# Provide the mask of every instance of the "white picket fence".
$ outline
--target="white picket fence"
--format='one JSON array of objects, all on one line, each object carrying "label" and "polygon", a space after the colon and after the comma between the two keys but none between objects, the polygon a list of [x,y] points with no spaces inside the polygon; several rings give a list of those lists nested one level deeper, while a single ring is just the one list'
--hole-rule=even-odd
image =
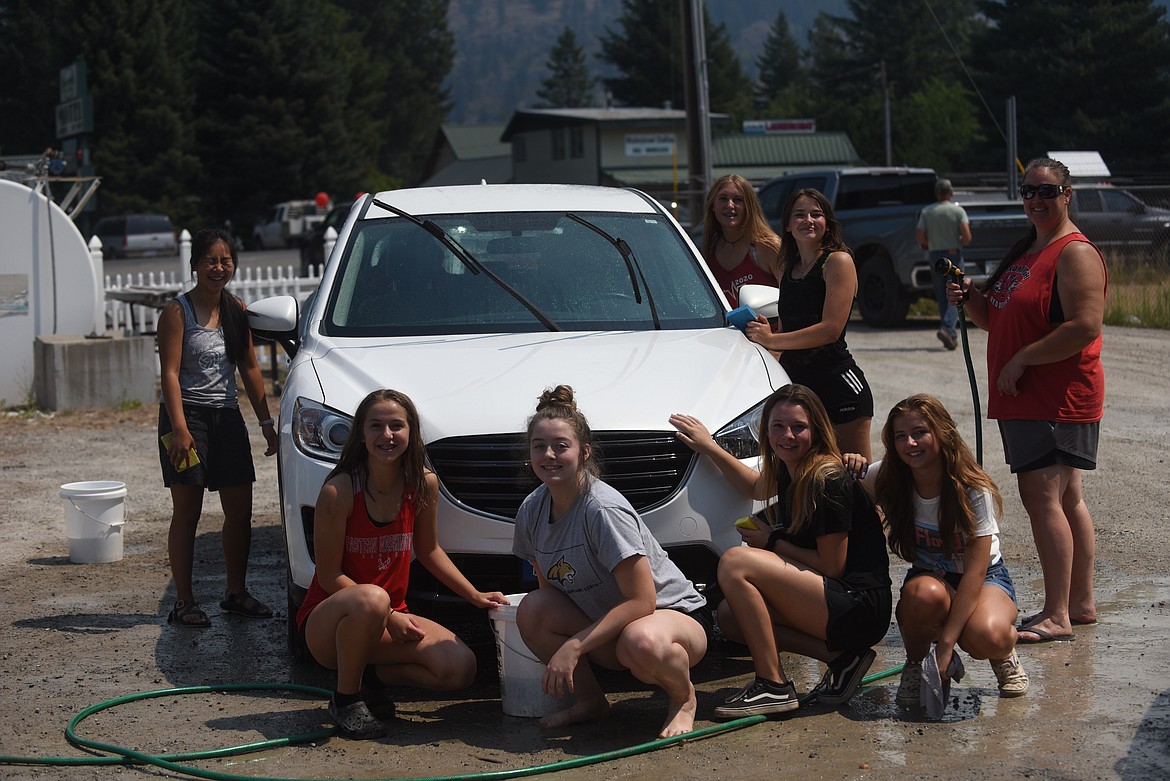
[{"label": "white picket fence", "polygon": [[[191,235],[185,229],[180,235],[180,260],[174,271],[104,275],[104,306],[107,331],[129,335],[156,334],[162,304],[194,285],[189,273],[180,275],[179,268],[188,269],[191,250]],[[261,267],[244,266],[239,269],[228,289],[248,304],[264,298],[281,295],[291,295],[302,301],[316,288],[320,280],[321,267],[312,267],[306,277],[299,276],[299,268],[289,265]],[[257,345],[257,356],[262,366],[266,366],[273,358],[270,345]],[[331,227],[326,233],[325,258],[330,254],[337,235]],[[89,245],[95,264],[101,263],[101,244]]]}]

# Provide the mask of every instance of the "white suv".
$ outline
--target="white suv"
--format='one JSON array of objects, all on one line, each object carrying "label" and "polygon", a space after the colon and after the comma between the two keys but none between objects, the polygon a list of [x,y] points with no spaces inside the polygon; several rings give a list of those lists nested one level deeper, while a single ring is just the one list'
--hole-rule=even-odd
[{"label": "white suv", "polygon": [[[536,584],[530,566],[511,555],[514,511],[537,483],[525,461],[524,425],[542,389],[562,383],[573,386],[598,441],[604,478],[629,499],[671,556],[697,584],[713,584],[717,557],[740,540],[733,523],[753,509],[712,466],[678,441],[667,417],[676,411],[694,414],[709,425],[725,448],[754,465],[760,404],[788,379],[776,360],[726,323],[727,304],[695,249],[674,219],[655,201],[637,190],[559,185],[476,185],[399,190],[363,196],[351,211],[328,262],[319,287],[303,308],[291,297],[268,298],[249,307],[251,326],[258,336],[278,340],[292,356],[280,406],[279,480],[289,571],[289,614],[293,615],[313,574],[314,504],[325,476],[335,463],[359,401],[372,390],[387,387],[403,391],[416,402],[431,463],[440,478],[439,532],[442,545],[477,588],[515,593]],[[411,600],[455,599],[420,566],[411,573]]]}]

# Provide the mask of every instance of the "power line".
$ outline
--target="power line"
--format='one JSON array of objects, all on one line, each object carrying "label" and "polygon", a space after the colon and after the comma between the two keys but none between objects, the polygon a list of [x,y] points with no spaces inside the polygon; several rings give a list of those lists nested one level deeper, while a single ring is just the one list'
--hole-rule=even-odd
[{"label": "power line", "polygon": [[947,33],[934,11],[929,0],[923,1],[945,41],[967,77],[997,130],[1006,143],[1007,137],[987,103],[983,95],[957,50],[951,42]]}]

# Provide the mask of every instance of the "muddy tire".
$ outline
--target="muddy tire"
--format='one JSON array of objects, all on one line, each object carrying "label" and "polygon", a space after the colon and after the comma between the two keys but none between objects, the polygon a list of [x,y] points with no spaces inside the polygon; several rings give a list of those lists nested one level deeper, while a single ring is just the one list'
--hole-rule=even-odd
[{"label": "muddy tire", "polygon": [[862,264],[858,273],[858,307],[860,315],[866,324],[877,327],[890,327],[899,325],[905,321],[911,301],[894,271],[890,258],[882,253],[872,257]]},{"label": "muddy tire", "polygon": [[289,653],[294,660],[301,662],[314,662],[313,658],[302,638],[297,626],[296,618],[300,605],[294,595],[298,589],[294,584],[290,572],[287,583],[287,644]]}]

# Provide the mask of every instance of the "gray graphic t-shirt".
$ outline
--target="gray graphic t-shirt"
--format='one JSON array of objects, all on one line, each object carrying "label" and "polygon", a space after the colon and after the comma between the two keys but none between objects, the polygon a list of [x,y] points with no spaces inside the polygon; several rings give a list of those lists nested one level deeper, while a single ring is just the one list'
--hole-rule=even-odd
[{"label": "gray graphic t-shirt", "polygon": [[703,606],[706,601],[670,559],[633,508],[619,492],[600,480],[594,480],[579,496],[566,515],[554,523],[550,523],[551,497],[543,484],[525,499],[518,511],[515,526],[513,548],[514,554],[534,564],[552,587],[562,590],[592,620],[596,621],[624,599],[612,570],[630,556],[641,555],[647,558],[655,582],[658,609],[676,609],[688,613]]}]

